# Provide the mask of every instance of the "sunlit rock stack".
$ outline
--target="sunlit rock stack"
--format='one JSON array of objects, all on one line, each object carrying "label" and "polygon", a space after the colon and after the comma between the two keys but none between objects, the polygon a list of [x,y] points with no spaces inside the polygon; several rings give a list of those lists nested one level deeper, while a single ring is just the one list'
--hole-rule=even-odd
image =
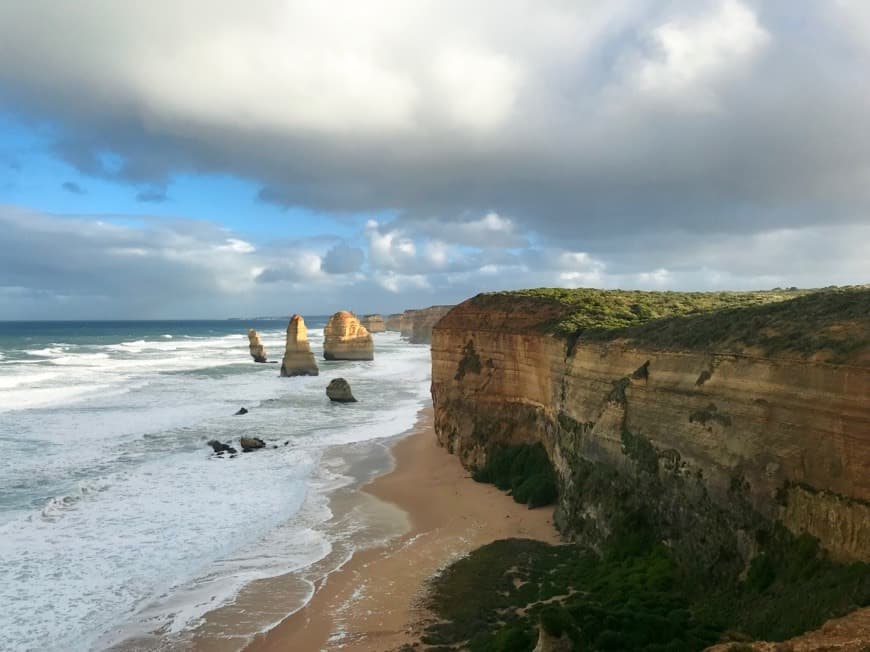
[{"label": "sunlit rock stack", "polygon": [[260,339],[259,335],[255,329],[249,329],[248,333],[249,343],[249,350],[251,355],[255,362],[262,363],[267,362],[267,355],[266,350]]},{"label": "sunlit rock stack", "polygon": [[394,331],[398,332],[401,331],[402,319],[403,315],[400,313],[396,314],[389,314],[385,320],[385,330],[390,331]]},{"label": "sunlit rock stack", "polygon": [[373,360],[373,339],[368,330],[362,326],[356,316],[347,311],[339,311],[332,316],[324,330],[324,359],[329,360]]},{"label": "sunlit rock stack", "polygon": [[315,359],[307,339],[307,330],[303,318],[295,313],[290,320],[287,329],[285,351],[281,368],[281,376],[287,377],[307,375],[316,376],[319,372]]},{"label": "sunlit rock stack", "polygon": [[378,314],[364,315],[360,320],[360,323],[371,333],[385,332],[386,328],[384,318]]}]

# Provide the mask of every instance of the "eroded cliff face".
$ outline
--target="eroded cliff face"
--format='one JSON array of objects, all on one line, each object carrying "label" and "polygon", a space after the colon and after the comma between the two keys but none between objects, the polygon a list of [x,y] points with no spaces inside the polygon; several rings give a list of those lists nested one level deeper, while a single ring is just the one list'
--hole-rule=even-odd
[{"label": "eroded cliff face", "polygon": [[401,335],[412,343],[421,344],[431,343],[433,328],[438,321],[451,310],[452,306],[439,305],[421,309],[406,310],[401,317],[399,324]]},{"label": "eroded cliff face", "polygon": [[560,317],[557,305],[519,306],[515,303],[470,300],[456,307],[435,326],[432,343],[432,391],[438,440],[470,467],[481,465],[494,445],[542,442],[558,472],[561,490],[556,520],[567,535],[591,545],[601,542],[628,515],[642,515],[685,561],[693,565],[744,566],[772,523],[779,521],[794,533],[810,532],[837,558],[870,560],[870,365],[863,349],[839,365],[796,356],[720,353],[697,350],[658,350],[625,340],[574,343],[543,331],[540,326]]}]

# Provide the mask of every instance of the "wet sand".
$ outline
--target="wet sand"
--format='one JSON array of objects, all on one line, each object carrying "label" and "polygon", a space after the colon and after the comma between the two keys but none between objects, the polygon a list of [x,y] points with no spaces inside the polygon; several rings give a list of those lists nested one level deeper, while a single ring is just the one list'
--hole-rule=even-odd
[{"label": "wet sand", "polygon": [[394,471],[377,478],[364,488],[365,492],[404,511],[410,519],[410,530],[385,545],[357,552],[340,568],[318,582],[310,602],[266,634],[258,636],[246,649],[251,652],[339,650],[353,652],[385,652],[413,641],[417,626],[427,616],[421,605],[427,579],[449,563],[476,548],[501,538],[524,537],[557,543],[558,535],[552,523],[552,508],[529,510],[493,487],[474,482],[455,456],[438,447],[432,424],[432,409],[423,410],[413,433],[397,442],[392,450],[396,463]]}]

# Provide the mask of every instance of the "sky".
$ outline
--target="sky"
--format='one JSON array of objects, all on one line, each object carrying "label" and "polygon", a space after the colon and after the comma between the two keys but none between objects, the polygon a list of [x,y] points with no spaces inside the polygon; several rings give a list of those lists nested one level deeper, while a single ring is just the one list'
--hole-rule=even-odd
[{"label": "sky", "polygon": [[158,319],[330,313],[343,308],[368,313],[458,302],[482,291],[545,286],[677,290],[757,289],[870,283],[870,4],[864,0],[755,1],[751,0],[416,0],[226,1],[0,0],[0,319]]}]

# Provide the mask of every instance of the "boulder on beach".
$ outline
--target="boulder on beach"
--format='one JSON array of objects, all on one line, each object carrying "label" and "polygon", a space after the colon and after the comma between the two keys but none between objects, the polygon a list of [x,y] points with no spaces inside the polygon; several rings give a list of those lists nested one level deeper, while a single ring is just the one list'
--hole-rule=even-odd
[{"label": "boulder on beach", "polygon": [[345,403],[356,402],[356,400],[351,391],[351,388],[348,382],[343,378],[336,378],[331,381],[327,387],[326,392],[327,397],[332,401]]},{"label": "boulder on beach", "polygon": [[345,311],[339,311],[332,316],[324,330],[324,359],[329,360],[373,360],[373,340],[371,335],[352,312]]},{"label": "boulder on beach", "polygon": [[247,452],[258,449],[263,448],[267,445],[265,443],[262,439],[255,437],[240,437],[240,444],[243,452]]},{"label": "boulder on beach", "polygon": [[255,362],[262,363],[267,362],[267,355],[266,350],[260,339],[259,335],[255,329],[249,329],[248,333],[249,343],[249,350],[251,355]]},{"label": "boulder on beach", "polygon": [[302,315],[294,314],[289,321],[286,333],[286,345],[280,373],[281,377],[304,376],[317,376],[319,372],[315,359],[307,339],[307,329]]}]

